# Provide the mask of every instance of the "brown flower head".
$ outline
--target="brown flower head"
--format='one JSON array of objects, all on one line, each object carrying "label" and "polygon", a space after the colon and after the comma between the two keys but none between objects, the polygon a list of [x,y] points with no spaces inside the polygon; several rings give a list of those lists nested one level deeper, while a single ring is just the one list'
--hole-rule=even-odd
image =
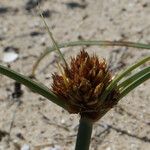
[{"label": "brown flower head", "polygon": [[77,56],[76,58],[72,58],[70,66],[63,67],[63,73],[59,76],[56,72],[53,76],[53,82],[52,89],[55,94],[60,97],[65,101],[69,113],[78,113],[83,116],[87,117],[93,121],[96,121],[104,115],[106,111],[108,111],[112,106],[116,104],[116,102],[114,99],[115,91],[112,91],[104,102],[100,99],[101,94],[102,94],[106,87],[110,82],[112,78],[110,73],[108,70],[107,65],[105,59],[98,60],[98,57],[94,55],[91,58],[88,54],[88,53],[83,50]]}]

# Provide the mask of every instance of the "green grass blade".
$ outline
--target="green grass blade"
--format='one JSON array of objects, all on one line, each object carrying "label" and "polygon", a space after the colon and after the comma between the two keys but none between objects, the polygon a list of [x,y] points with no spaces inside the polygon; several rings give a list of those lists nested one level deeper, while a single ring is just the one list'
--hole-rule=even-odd
[{"label": "green grass blade", "polygon": [[[58,48],[62,48],[76,46],[85,46],[83,45],[90,46],[123,46],[136,48],[145,49],[149,49],[150,51],[150,45],[148,44],[137,43],[129,42],[113,41],[87,41],[89,40],[85,41],[83,40],[81,41],[75,41],[59,44],[57,44]],[[37,68],[42,59],[44,59],[44,57],[53,51],[56,50],[56,47],[50,47],[46,49],[44,53],[40,56],[34,65],[32,72],[33,77],[35,75],[35,71]]]},{"label": "green grass blade", "polygon": [[150,51],[150,44],[137,43],[124,41],[109,41],[93,40],[82,40],[78,41],[74,41],[65,43],[63,43],[57,46],[65,47],[74,46],[85,46],[83,45],[90,46],[97,46],[95,45],[100,46],[117,46],[130,47],[144,49],[149,49]]},{"label": "green grass blade", "polygon": [[58,45],[54,38],[52,33],[49,28],[41,12],[40,14],[42,19],[44,23],[48,33],[53,43],[54,48],[56,49],[59,55],[64,62],[67,67],[67,63],[66,60],[65,60],[63,55],[60,50]]},{"label": "green grass blade", "polygon": [[149,72],[145,74],[144,75],[133,82],[128,86],[121,91],[120,94],[119,99],[121,99],[122,98],[135,88],[141,84],[145,81],[149,79],[150,79],[150,72]]},{"label": "green grass blade", "polygon": [[145,74],[148,74],[146,73],[150,72],[150,67],[147,67],[145,68],[131,76],[127,79],[121,83],[116,87],[119,89],[124,88],[139,78]]},{"label": "green grass blade", "polygon": [[41,55],[33,66],[31,76],[34,77],[35,77],[35,72],[39,64],[42,60],[42,58],[43,60],[45,56],[54,51],[52,50],[54,49],[48,50],[50,49],[46,49],[44,53]]},{"label": "green grass blade", "polygon": [[1,65],[0,66],[0,74],[2,74],[9,77],[26,86],[35,92],[43,96],[56,104],[65,109],[65,105],[64,101],[60,99],[49,90],[51,89],[49,89],[45,86],[40,83],[38,83],[25,76],[18,73],[8,68]]},{"label": "green grass blade", "polygon": [[108,86],[103,93],[101,97],[101,99],[105,100],[105,99],[109,93],[110,93],[112,89],[116,87],[118,82],[125,76],[138,67],[148,61],[150,61],[150,56],[147,57],[134,64],[125,70],[123,71],[114,78],[113,80]]}]

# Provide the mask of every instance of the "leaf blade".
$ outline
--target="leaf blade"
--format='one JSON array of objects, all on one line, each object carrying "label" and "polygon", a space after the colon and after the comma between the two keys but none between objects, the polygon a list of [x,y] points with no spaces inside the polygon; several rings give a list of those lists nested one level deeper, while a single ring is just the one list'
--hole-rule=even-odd
[{"label": "leaf blade", "polygon": [[47,30],[49,36],[53,43],[53,46],[57,51],[61,59],[62,59],[66,66],[67,66],[67,63],[64,57],[63,56],[63,55],[60,50],[58,45],[54,38],[52,33],[49,28],[41,12],[40,15],[42,19]]},{"label": "leaf blade", "polygon": [[16,72],[8,68],[1,65],[0,66],[0,74],[2,74],[11,78],[12,79],[16,80],[16,81],[21,83],[22,84],[26,86],[32,90],[43,96],[51,101],[56,104],[65,109],[66,109],[66,107],[65,103],[61,100],[48,89],[47,87],[40,83],[40,84],[23,75]]},{"label": "leaf blade", "polygon": [[[148,44],[138,43],[130,42],[114,41],[100,41],[92,40],[94,41],[88,40],[83,40],[81,41],[73,41],[65,43],[57,44],[58,48],[64,48],[72,46],[84,46],[82,45],[91,46],[93,45],[98,46],[122,46],[135,48],[146,49],[150,50],[150,45]],[[45,51],[39,58],[35,63],[33,68],[35,69],[32,69],[32,73],[33,77],[35,75],[35,71],[37,68],[42,59],[44,59],[44,57],[53,51],[56,50],[56,47],[52,46],[54,47],[50,47],[45,50]]]},{"label": "leaf blade", "polygon": [[147,67],[145,68],[131,76],[117,86],[118,89],[122,88],[126,88],[124,87],[127,86],[132,83],[133,80],[133,83],[135,79],[136,80],[145,74],[149,72],[150,72],[150,67]]},{"label": "leaf blade", "polygon": [[147,80],[150,79],[150,72],[148,72],[148,73],[143,75],[143,76],[132,83],[123,90],[120,92],[119,100],[120,99],[122,98],[135,88]]},{"label": "leaf blade", "polygon": [[138,62],[134,64],[128,68],[124,70],[115,77],[112,81],[107,87],[103,93],[101,97],[101,99],[105,100],[105,99],[109,93],[109,91],[110,93],[112,89],[116,87],[117,83],[126,75],[130,72],[132,71],[141,65],[145,63],[145,62],[150,60],[150,56],[144,58]]}]

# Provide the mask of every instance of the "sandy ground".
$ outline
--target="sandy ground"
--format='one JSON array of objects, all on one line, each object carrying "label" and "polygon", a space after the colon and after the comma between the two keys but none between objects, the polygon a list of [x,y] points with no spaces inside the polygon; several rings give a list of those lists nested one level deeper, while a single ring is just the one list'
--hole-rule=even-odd
[{"label": "sandy ground", "polygon": [[[40,4],[41,9],[45,12],[47,22],[55,38],[59,43],[68,41],[72,41],[80,39],[93,40],[126,40],[136,42],[150,43],[150,0],[75,0],[42,0]],[[14,91],[14,81],[6,77],[0,75],[0,150],[19,150],[25,144],[29,145],[31,150],[41,150],[47,147],[51,147],[55,146],[60,150],[73,150],[78,126],[79,115],[71,115],[46,99],[32,92],[22,85],[23,95],[19,98],[13,98],[12,94]],[[27,0],[0,0],[0,63],[6,66],[9,65],[13,69],[25,75],[30,75],[34,63],[47,46],[52,46],[43,23],[34,7],[31,11],[29,6],[27,7]],[[93,135],[90,150],[146,150],[150,149],[150,96],[149,92],[150,86],[149,80],[136,89],[131,93],[120,101],[118,105],[94,125]],[[148,50],[139,50],[131,48],[101,47],[92,46],[85,49],[90,53],[94,52],[110,61],[112,59],[111,67],[116,71],[115,67],[121,65],[120,69],[138,60],[139,58],[150,54]],[[36,73],[36,78],[50,88],[51,82],[51,75],[56,69],[55,65],[52,63],[55,58],[55,54],[46,57],[40,65]],[[10,46],[17,51],[19,58],[15,61],[8,64],[3,61],[3,56]],[[82,47],[71,48],[63,49],[65,53],[65,58],[69,61],[69,56],[74,56]],[[70,2],[76,2],[75,4]]]}]

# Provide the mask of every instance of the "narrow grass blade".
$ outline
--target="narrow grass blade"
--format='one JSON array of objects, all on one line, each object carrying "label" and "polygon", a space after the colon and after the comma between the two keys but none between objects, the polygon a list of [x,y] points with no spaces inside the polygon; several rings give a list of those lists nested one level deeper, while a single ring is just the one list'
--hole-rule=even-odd
[{"label": "narrow grass blade", "polygon": [[74,41],[66,43],[64,43],[60,44],[61,47],[76,46],[84,46],[82,45],[91,46],[93,45],[97,46],[95,45],[100,46],[117,46],[130,47],[144,49],[149,49],[150,51],[150,44],[137,43],[125,41],[109,41],[93,40],[83,40],[79,41]]},{"label": "narrow grass blade", "polygon": [[26,86],[35,92],[43,96],[56,104],[65,109],[65,105],[64,101],[60,99],[49,90],[51,89],[49,89],[45,86],[40,83],[38,83],[25,76],[18,73],[8,68],[1,65],[0,66],[0,74],[2,74],[9,77]]},{"label": "narrow grass blade", "polygon": [[65,60],[63,55],[60,50],[58,45],[53,36],[52,33],[49,28],[41,12],[40,14],[42,19],[44,23],[48,33],[53,43],[54,47],[58,52],[59,55],[64,62],[67,67],[67,64],[66,60]]},{"label": "narrow grass blade", "polygon": [[34,77],[35,77],[35,72],[39,64],[42,60],[42,58],[43,60],[45,56],[50,53],[53,52],[53,49],[49,50],[50,49],[46,49],[44,53],[38,58],[36,62],[33,66],[31,76]]},{"label": "narrow grass blade", "polygon": [[128,86],[121,91],[120,94],[119,99],[121,99],[122,98],[135,88],[141,84],[145,81],[149,79],[150,79],[150,72],[149,72],[145,74],[144,75],[133,82]]},{"label": "narrow grass blade", "polygon": [[108,86],[103,93],[101,97],[101,99],[105,100],[105,99],[109,93],[110,93],[112,89],[116,87],[118,82],[125,76],[132,71],[141,65],[148,61],[150,61],[150,56],[147,57],[136,63],[131,66],[125,70],[123,71],[113,79],[113,80]]},{"label": "narrow grass blade", "polygon": [[[74,41],[60,44],[56,45],[59,47],[57,48],[61,48],[76,46],[84,46],[82,45],[91,46],[95,46],[93,45],[98,46],[123,46],[136,48],[143,49],[149,49],[150,51],[150,45],[146,44],[138,43],[129,42],[113,41],[90,41],[86,40],[88,41]],[[42,59],[44,59],[44,57],[53,51],[57,49],[56,47],[51,47],[47,48],[44,52],[38,59],[34,65],[32,73],[33,77],[35,75],[35,71],[37,68]]]},{"label": "narrow grass blade", "polygon": [[147,67],[145,68],[131,76],[127,79],[118,85],[117,88],[120,89],[124,88],[139,78],[145,74],[148,74],[146,73],[150,72],[150,67]]}]

